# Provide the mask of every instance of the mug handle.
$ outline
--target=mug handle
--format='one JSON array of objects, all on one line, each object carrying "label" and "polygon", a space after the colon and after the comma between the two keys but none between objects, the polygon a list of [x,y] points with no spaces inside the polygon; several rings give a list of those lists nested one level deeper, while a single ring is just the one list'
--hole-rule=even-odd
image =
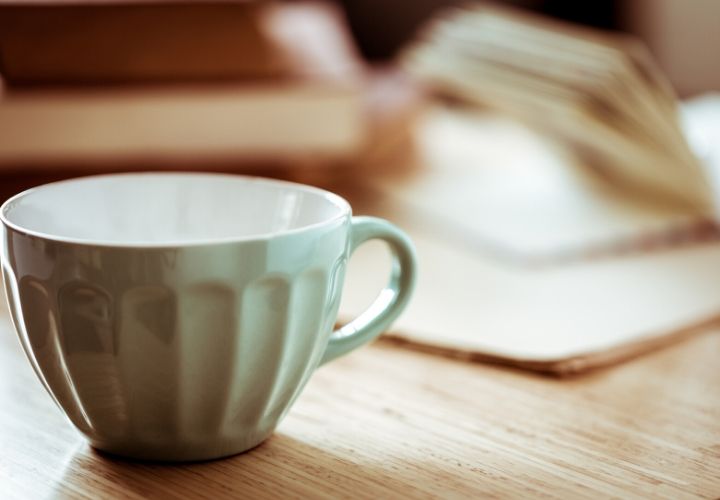
[{"label": "mug handle", "polygon": [[350,242],[350,255],[363,243],[372,239],[380,239],[387,243],[391,251],[392,259],[392,268],[389,282],[368,308],[356,318],[331,334],[328,345],[320,362],[321,365],[330,361],[374,339],[392,323],[407,305],[416,281],[417,262],[414,247],[408,236],[394,225],[380,218],[361,216],[352,218]]}]

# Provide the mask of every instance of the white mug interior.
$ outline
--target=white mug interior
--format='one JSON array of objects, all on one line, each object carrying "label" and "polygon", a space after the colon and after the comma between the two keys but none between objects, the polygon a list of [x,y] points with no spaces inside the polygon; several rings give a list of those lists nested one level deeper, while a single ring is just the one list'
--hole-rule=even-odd
[{"label": "white mug interior", "polygon": [[50,239],[84,243],[130,246],[176,246],[271,237],[281,233],[301,230],[330,222],[350,213],[350,206],[342,198],[327,191],[295,183],[234,175],[195,173],[139,173],[131,174],[96,176],[52,183],[27,191],[8,200],[2,208],[0,216],[5,224],[17,230]]}]

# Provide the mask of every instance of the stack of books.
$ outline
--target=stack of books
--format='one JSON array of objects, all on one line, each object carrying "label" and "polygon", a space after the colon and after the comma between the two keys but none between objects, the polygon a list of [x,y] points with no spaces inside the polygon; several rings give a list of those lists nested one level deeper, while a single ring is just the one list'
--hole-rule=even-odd
[{"label": "stack of books", "polygon": [[364,143],[366,130],[361,85],[363,68],[345,28],[342,13],[330,3],[300,1],[294,3],[180,0],[98,0],[26,2],[19,0],[0,0],[0,75],[5,83],[0,93],[0,167],[8,169],[58,165],[118,165],[148,167],[208,166],[217,163],[335,162],[354,155]]}]

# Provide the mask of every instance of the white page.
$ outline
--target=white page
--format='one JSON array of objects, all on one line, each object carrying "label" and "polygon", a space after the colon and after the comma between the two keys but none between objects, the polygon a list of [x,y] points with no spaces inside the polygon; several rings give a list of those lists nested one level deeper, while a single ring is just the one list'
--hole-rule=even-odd
[{"label": "white page", "polygon": [[366,182],[387,198],[386,202],[394,205],[393,211],[402,219],[422,219],[427,230],[439,229],[447,236],[472,243],[476,247],[486,246],[495,253],[532,261],[543,261],[631,243],[643,236],[649,238],[701,223],[705,217],[689,208],[684,210],[632,197],[599,181],[569,160],[538,135],[514,122],[492,114],[468,113],[437,108],[430,111],[418,125],[419,167],[400,176],[378,176]]}]

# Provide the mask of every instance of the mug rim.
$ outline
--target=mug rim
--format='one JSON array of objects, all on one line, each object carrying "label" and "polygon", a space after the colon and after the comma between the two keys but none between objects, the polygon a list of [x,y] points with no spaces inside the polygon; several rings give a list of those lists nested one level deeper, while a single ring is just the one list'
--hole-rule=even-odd
[{"label": "mug rim", "polygon": [[[160,249],[210,246],[225,244],[266,241],[281,237],[309,232],[331,225],[344,218],[352,216],[352,210],[349,202],[342,197],[330,191],[317,187],[296,182],[258,176],[216,172],[186,171],[137,171],[91,175],[70,178],[38,185],[15,194],[0,205],[0,222],[7,228],[18,233],[48,241],[63,243],[79,246],[130,249]],[[224,177],[289,188],[317,195],[339,208],[338,213],[332,217],[310,224],[295,228],[252,234],[183,241],[152,242],[134,241],[125,242],[63,236],[35,230],[23,227],[9,220],[7,213],[20,199],[47,187],[87,180],[127,176],[149,176],[158,177],[171,176]]]}]

